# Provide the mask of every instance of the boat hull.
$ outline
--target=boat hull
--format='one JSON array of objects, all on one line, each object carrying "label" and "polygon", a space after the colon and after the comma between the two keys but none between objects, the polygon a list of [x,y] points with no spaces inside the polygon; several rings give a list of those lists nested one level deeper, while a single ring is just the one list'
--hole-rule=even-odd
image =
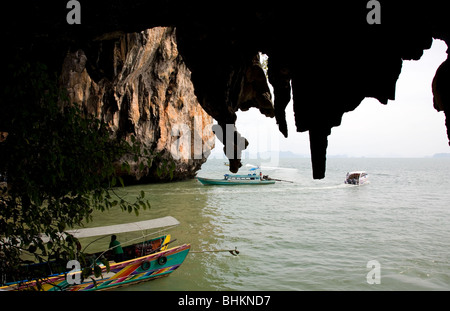
[{"label": "boat hull", "polygon": [[207,185],[262,185],[273,184],[276,182],[273,180],[258,180],[260,179],[254,180],[238,180],[234,179],[230,180],[222,179],[213,179],[197,177],[197,178],[202,184]]},{"label": "boat hull", "polygon": [[370,183],[369,182],[369,178],[368,174],[364,171],[356,171],[358,172],[354,172],[348,173],[344,182],[345,184],[354,185],[359,185],[359,186]]},{"label": "boat hull", "polygon": [[[79,284],[70,284],[67,279],[72,280],[77,279],[77,273],[80,280],[81,278],[81,271],[77,271],[66,274],[61,274],[56,276],[52,276],[40,281],[41,285],[41,290],[48,291],[85,291],[106,290],[151,280],[169,275],[181,265],[189,252],[190,248],[190,244],[185,244],[180,246],[164,250],[156,253],[121,262],[110,264],[110,271],[108,272],[105,266],[101,265],[102,275],[97,278],[94,277],[86,279]],[[35,281],[13,284],[6,286],[0,288],[0,290],[23,290],[38,289]]]}]

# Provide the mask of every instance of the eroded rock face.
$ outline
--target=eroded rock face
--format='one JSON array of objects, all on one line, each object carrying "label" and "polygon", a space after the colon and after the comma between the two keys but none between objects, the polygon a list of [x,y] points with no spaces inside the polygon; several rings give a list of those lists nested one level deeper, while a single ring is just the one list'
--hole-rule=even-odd
[{"label": "eroded rock face", "polygon": [[[260,51],[268,56],[268,77],[274,89],[274,115],[280,131],[284,136],[288,135],[285,117],[285,110],[289,101],[293,100],[296,126],[298,132],[309,132],[311,155],[314,179],[324,178],[326,169],[326,152],[331,129],[341,124],[343,114],[356,108],[365,97],[374,97],[384,104],[395,98],[395,85],[401,71],[403,60],[418,60],[425,49],[431,46],[433,34],[432,21],[428,19],[430,7],[418,7],[413,4],[382,2],[382,24],[369,24],[366,19],[369,12],[364,1],[359,4],[351,1],[319,2],[309,1],[297,6],[294,2],[234,8],[230,6],[227,14],[201,19],[201,13],[193,15],[197,23],[180,23],[178,35],[179,47],[192,73],[192,77],[200,103],[219,123],[234,123],[235,111],[240,107],[241,89],[253,57]],[[240,164],[230,161],[230,170],[236,169]],[[204,79],[212,75],[214,80]],[[222,59],[220,63],[215,62],[217,58]],[[253,101],[256,108],[260,104]]]},{"label": "eroded rock face", "polygon": [[[152,167],[146,169],[142,172],[138,172],[137,165],[132,158],[127,159],[133,163],[131,175],[126,178],[128,182],[138,181],[142,182],[168,179],[157,175],[156,168],[162,161],[175,162],[174,180],[192,178],[205,161],[214,145],[214,134],[211,129],[213,120],[198,103],[190,78],[190,72],[178,52],[175,36],[175,29],[171,27],[158,27],[141,32],[122,35],[113,39],[99,41],[96,51],[96,65],[91,62],[89,71],[88,57],[82,49],[68,54],[64,61],[61,77],[61,84],[67,88],[71,100],[81,105],[85,111],[107,122],[114,135],[130,139],[131,134],[161,155],[162,159],[155,162]],[[99,79],[94,80],[93,76]]]},{"label": "eroded rock face", "polygon": [[[122,109],[106,81],[115,81],[118,69],[123,68],[121,52],[130,50],[126,42],[117,39],[127,33],[133,33],[160,26],[176,27],[177,44],[179,52],[190,71],[195,93],[203,109],[221,125],[234,124],[236,110],[257,107],[264,114],[275,119],[282,134],[288,135],[285,120],[285,108],[292,95],[297,131],[309,133],[314,178],[325,177],[328,136],[332,127],[340,125],[343,114],[356,108],[365,97],[374,97],[384,104],[395,97],[395,86],[404,60],[417,60],[431,44],[432,38],[441,39],[450,45],[450,32],[447,3],[437,0],[422,1],[408,0],[384,1],[304,1],[300,4],[290,1],[255,2],[231,0],[219,5],[201,1],[102,0],[83,2],[81,6],[81,25],[68,25],[65,18],[68,11],[48,0],[11,2],[5,12],[20,12],[20,14],[6,14],[1,20],[6,52],[40,60],[54,67],[59,66],[68,49],[72,51],[82,49],[87,56],[86,67],[91,78],[100,86],[105,83],[104,110],[111,110],[104,116],[117,117],[114,109]],[[433,89],[436,107],[449,115],[450,101],[446,94],[450,80],[447,67],[444,63],[437,74]],[[131,114],[129,120],[113,124],[126,132],[134,126],[137,116],[131,90],[140,87],[134,83],[129,91],[119,87],[120,104],[131,107],[123,110]],[[253,64],[259,51],[269,56],[269,79],[274,88],[274,108],[270,107],[270,99],[265,95],[266,83],[259,78],[261,71]],[[227,153],[230,157],[230,171],[237,171],[241,162],[236,157],[249,142],[235,130],[237,140],[231,143]],[[380,5],[379,24],[370,24],[367,19],[374,2]]]}]

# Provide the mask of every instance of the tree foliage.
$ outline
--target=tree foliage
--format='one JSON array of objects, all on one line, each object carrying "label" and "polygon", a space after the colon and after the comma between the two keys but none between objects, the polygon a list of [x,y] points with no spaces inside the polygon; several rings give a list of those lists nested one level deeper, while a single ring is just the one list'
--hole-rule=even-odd
[{"label": "tree foliage", "polygon": [[[2,86],[1,103],[0,131],[8,132],[7,138],[0,142],[0,174],[8,180],[0,184],[0,275],[11,275],[18,279],[30,278],[22,267],[23,263],[22,252],[32,253],[37,261],[56,260],[66,261],[77,257],[79,249],[77,239],[69,235],[60,235],[66,230],[83,224],[92,219],[93,209],[106,210],[118,205],[122,210],[137,213],[140,208],[150,208],[149,202],[144,198],[145,193],[141,192],[134,202],[127,202],[114,194],[114,186],[123,185],[123,181],[117,173],[117,162],[123,155],[131,153],[143,163],[152,161],[156,155],[135,141],[128,143],[124,140],[112,139],[107,127],[103,122],[91,116],[86,115],[75,105],[69,103],[64,93],[59,87],[56,75],[50,75],[44,64],[28,64],[9,68],[10,82]],[[51,237],[51,242],[45,244],[41,234]],[[124,162],[121,169],[129,169],[129,164]]]}]

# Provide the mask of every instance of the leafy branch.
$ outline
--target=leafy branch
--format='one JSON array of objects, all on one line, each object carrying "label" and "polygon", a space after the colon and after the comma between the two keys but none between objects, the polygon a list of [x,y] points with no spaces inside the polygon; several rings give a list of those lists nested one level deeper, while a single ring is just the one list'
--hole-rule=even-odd
[{"label": "leafy branch", "polygon": [[[150,208],[150,204],[145,198],[145,194],[142,190],[133,203],[129,202],[117,194],[116,187],[125,183],[118,173],[117,163],[123,156],[131,154],[140,164],[141,170],[159,156],[132,137],[130,144],[124,140],[112,139],[107,125],[94,117],[86,114],[76,105],[69,103],[68,98],[58,85],[57,76],[49,74],[46,65],[25,63],[19,66],[9,65],[8,70],[10,81],[2,86],[0,100],[2,112],[0,118],[0,132],[8,132],[7,138],[0,141],[0,175],[8,181],[0,183],[0,276],[8,276],[18,280],[42,276],[31,276],[22,267],[25,262],[22,256],[24,250],[32,254],[37,262],[43,262],[51,260],[64,262],[80,256],[79,240],[70,235],[60,235],[66,230],[83,224],[92,220],[92,211],[97,210],[104,211],[117,206],[124,211],[139,213],[140,209]],[[126,161],[118,165],[123,169],[129,171],[130,165]],[[44,243],[42,233],[51,238],[49,243]]]}]

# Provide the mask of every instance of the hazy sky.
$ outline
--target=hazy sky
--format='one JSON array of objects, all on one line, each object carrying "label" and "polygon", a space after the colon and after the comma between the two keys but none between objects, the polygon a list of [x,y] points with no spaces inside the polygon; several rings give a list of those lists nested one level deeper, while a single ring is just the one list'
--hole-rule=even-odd
[{"label": "hazy sky", "polygon": [[[376,157],[417,157],[430,156],[436,153],[450,153],[450,149],[446,135],[445,116],[443,112],[438,112],[433,108],[432,80],[438,67],[447,57],[446,51],[447,47],[443,41],[434,40],[431,48],[425,51],[420,61],[404,61],[401,73],[396,86],[396,100],[383,105],[373,98],[366,98],[354,111],[344,114],[341,126],[333,128],[330,136],[327,155],[338,155]],[[310,155],[308,133],[296,133],[295,128],[292,101],[286,109],[289,137],[285,139],[278,130],[275,119],[266,118],[253,108],[245,112],[238,111],[237,127],[241,134],[249,140],[250,144],[247,150],[252,154],[261,151],[274,150],[291,151],[295,153],[306,155]],[[216,147],[212,154],[220,153],[223,147],[220,142],[216,140]]]}]

